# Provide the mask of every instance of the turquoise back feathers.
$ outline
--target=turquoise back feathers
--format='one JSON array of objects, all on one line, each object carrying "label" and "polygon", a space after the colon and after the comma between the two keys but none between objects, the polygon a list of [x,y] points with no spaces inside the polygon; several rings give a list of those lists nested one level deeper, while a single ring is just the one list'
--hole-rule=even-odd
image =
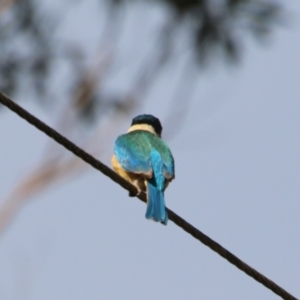
[{"label": "turquoise back feathers", "polygon": [[163,164],[163,171],[165,176],[168,180],[172,180],[175,176],[175,171],[174,160],[171,152],[169,148],[165,142],[158,137],[148,131],[136,130],[120,136],[116,139],[115,145],[114,152],[120,165],[127,171],[135,173],[144,173],[145,175],[152,172],[152,166],[150,158],[151,151],[154,149],[158,151],[161,156]]}]

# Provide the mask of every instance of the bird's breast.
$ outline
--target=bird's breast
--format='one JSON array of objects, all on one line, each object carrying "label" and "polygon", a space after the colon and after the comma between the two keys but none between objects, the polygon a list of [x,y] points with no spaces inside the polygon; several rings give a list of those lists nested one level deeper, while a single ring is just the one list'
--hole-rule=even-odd
[{"label": "bird's breast", "polygon": [[145,180],[144,176],[141,174],[137,174],[130,172],[129,172],[122,168],[115,155],[113,155],[111,161],[114,171],[117,173],[126,180],[133,184],[134,185],[138,188],[138,190],[146,191],[146,187]]}]

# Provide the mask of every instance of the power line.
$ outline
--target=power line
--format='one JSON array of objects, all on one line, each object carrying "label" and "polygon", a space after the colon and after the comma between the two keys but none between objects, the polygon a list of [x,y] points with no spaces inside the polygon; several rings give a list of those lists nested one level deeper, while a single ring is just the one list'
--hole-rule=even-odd
[{"label": "power line", "polygon": [[[107,176],[127,190],[132,193],[138,193],[135,187],[121,177],[111,169],[80,148],[56,131],[31,114],[7,97],[0,92],[0,102],[16,113],[18,115],[40,130],[80,158]],[[296,298],[278,285],[251,267],[213,240],[169,209],[168,209],[169,219],[171,220],[178,226],[214,251],[251,277],[284,299],[289,300],[298,300]],[[146,194],[137,197],[144,202],[146,202]]]}]

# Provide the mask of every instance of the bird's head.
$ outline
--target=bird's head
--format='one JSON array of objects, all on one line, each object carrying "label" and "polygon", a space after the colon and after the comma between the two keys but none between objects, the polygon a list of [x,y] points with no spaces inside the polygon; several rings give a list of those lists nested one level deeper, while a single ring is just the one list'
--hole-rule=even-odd
[{"label": "bird's head", "polygon": [[139,115],[134,118],[133,119],[131,125],[128,132],[136,130],[144,130],[149,131],[158,136],[161,137],[162,130],[162,126],[159,119],[149,114],[142,114],[144,115]]}]

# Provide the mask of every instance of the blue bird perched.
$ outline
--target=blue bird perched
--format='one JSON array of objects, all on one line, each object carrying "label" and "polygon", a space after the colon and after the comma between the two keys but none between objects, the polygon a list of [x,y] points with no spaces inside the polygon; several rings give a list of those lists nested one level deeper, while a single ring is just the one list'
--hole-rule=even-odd
[{"label": "blue bird perched", "polygon": [[126,134],[121,135],[116,139],[114,149],[114,154],[112,158],[112,165],[115,171],[122,177],[136,186],[139,194],[142,192],[147,192],[147,203],[146,218],[165,224],[167,224],[168,216],[165,205],[164,192],[168,185],[175,177],[174,159],[170,150],[166,143],[161,139],[162,127],[158,118],[148,114],[145,114],[136,116],[132,121],[131,126]]}]

